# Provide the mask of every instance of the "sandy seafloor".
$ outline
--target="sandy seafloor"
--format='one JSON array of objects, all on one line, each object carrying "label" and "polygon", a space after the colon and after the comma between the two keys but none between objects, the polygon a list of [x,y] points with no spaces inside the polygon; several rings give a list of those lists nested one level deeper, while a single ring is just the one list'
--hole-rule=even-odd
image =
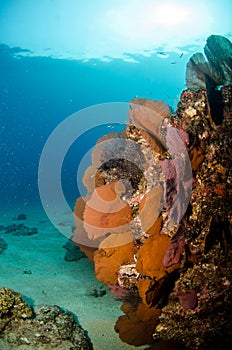
[{"label": "sandy seafloor", "polygon": [[[117,319],[122,313],[120,309],[121,302],[114,299],[109,291],[104,297],[95,297],[88,294],[94,288],[98,288],[103,285],[95,279],[93,265],[89,262],[87,258],[83,258],[78,261],[70,262],[65,261],[64,257],[66,250],[62,247],[68,240],[65,236],[55,229],[39,205],[38,207],[28,208],[23,210],[19,208],[9,209],[2,207],[0,211],[0,225],[18,224],[23,223],[29,227],[37,227],[39,232],[30,236],[15,236],[0,232],[0,236],[8,243],[8,247],[0,256],[0,287],[4,286],[12,289],[22,294],[26,301],[31,305],[38,305],[42,304],[53,305],[57,305],[72,312],[76,315],[81,326],[87,331],[88,335],[92,342],[94,350],[114,350],[145,349],[147,346],[136,347],[128,345],[120,340],[119,336],[114,330],[114,325]],[[16,221],[12,219],[24,212],[27,216],[27,220],[23,221]],[[65,215],[59,219],[65,222]],[[31,274],[24,272],[30,270]]]}]

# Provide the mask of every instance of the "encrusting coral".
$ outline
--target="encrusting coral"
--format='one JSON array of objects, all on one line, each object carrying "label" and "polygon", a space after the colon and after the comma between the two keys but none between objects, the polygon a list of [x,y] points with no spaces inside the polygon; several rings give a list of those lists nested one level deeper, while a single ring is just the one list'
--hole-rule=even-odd
[{"label": "encrusting coral", "polygon": [[0,287],[0,334],[4,331],[5,327],[10,323],[12,319],[16,320],[25,319],[32,316],[32,312],[31,308],[27,305],[25,301],[23,301],[21,296],[19,293],[15,292],[11,289],[2,287],[1,289]]},{"label": "encrusting coral", "polygon": [[[117,135],[117,149],[119,153],[113,151],[108,140],[101,148],[101,142],[97,146],[97,160],[93,160],[93,168],[88,169],[84,181],[89,176],[94,179],[88,187],[89,193],[85,199],[78,199],[74,212],[77,224],[73,239],[75,243],[81,247],[80,232],[87,238],[84,245],[91,247],[96,276],[110,288],[116,297],[124,300],[121,310],[126,314],[118,319],[115,328],[122,340],[130,344],[139,345],[155,342],[152,348],[164,349],[171,343],[178,349],[186,347],[191,350],[223,349],[230,344],[232,337],[232,317],[231,280],[232,276],[231,255],[231,244],[232,240],[231,225],[232,218],[231,205],[232,164],[231,157],[232,95],[230,58],[231,44],[227,39],[217,36],[210,36],[207,41],[205,52],[208,59],[207,63],[199,53],[191,58],[187,68],[187,89],[182,91],[176,112],[171,115],[167,105],[162,102],[143,99],[135,99],[131,101],[128,123],[122,135]],[[117,183],[122,183],[120,193],[114,189]],[[88,208],[91,204],[100,211],[93,214],[93,208]],[[101,193],[104,189],[104,202],[101,207]],[[133,155],[136,148],[136,156],[129,157],[130,149]],[[117,210],[112,215],[115,200]],[[122,148],[127,157],[122,159]],[[130,162],[134,157],[134,166]],[[80,210],[77,203],[82,203]],[[140,147],[132,146],[133,142]]]},{"label": "encrusting coral", "polygon": [[79,350],[89,350],[93,348],[85,332],[76,321],[71,313],[64,311],[57,306],[52,306],[44,305],[38,306],[33,309],[23,300],[20,294],[8,288],[1,287],[0,292],[0,349],[26,349],[31,350],[38,349],[51,350],[55,349],[66,350],[74,349]]}]

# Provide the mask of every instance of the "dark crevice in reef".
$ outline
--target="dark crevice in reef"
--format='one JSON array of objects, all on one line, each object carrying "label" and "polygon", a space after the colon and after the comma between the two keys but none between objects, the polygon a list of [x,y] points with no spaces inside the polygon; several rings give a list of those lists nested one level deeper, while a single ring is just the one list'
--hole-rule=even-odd
[{"label": "dark crevice in reef", "polygon": [[205,74],[206,88],[208,102],[210,109],[210,114],[212,119],[217,126],[222,124],[223,120],[223,101],[222,90],[217,88],[218,87],[215,81],[209,76]]}]

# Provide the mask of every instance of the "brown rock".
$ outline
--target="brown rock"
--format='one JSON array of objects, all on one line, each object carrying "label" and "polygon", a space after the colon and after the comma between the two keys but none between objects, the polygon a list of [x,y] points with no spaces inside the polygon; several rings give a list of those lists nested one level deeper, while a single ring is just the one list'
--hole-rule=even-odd
[{"label": "brown rock", "polygon": [[151,308],[146,307],[144,304],[140,303],[135,307],[125,302],[121,308],[121,310],[127,314],[123,316],[120,316],[116,323],[115,328],[116,332],[118,332],[121,340],[131,345],[139,346],[147,344],[152,342],[153,338],[152,336],[157,325],[159,321],[159,317],[161,312],[159,309]]},{"label": "brown rock", "polygon": [[[113,132],[105,135],[97,141],[97,142],[94,148],[93,147],[92,155],[91,160],[92,158],[92,165],[97,169],[106,162],[110,159],[114,159],[118,152],[117,147],[118,144],[119,146],[119,150],[125,143],[123,139],[124,139],[125,133],[117,133]],[[112,146],[113,143],[113,148]]]},{"label": "brown rock", "polygon": [[98,144],[104,141],[112,139],[120,138],[124,138],[126,137],[126,133],[125,130],[122,132],[113,132],[103,135],[102,137],[97,140],[97,144]]},{"label": "brown rock", "polygon": [[204,158],[205,158],[203,153],[203,149],[199,146],[200,147],[195,147],[191,150],[189,154],[192,168],[193,171],[196,171],[201,163],[203,162]]},{"label": "brown rock", "polygon": [[120,266],[126,264],[134,262],[134,258],[135,250],[134,246],[132,242],[121,246],[110,248],[102,248],[96,251],[94,257],[95,268],[95,272],[97,279],[107,284],[117,284],[117,273]]},{"label": "brown rock", "polygon": [[90,193],[95,189],[95,183],[94,179],[95,179],[96,168],[92,166],[89,166],[86,170],[82,179],[82,182],[86,188],[89,194]]},{"label": "brown rock", "polygon": [[141,129],[140,128],[140,133],[143,138],[144,138],[151,148],[154,151],[162,155],[164,155],[166,151],[166,149],[162,143],[157,139],[147,132],[145,130]]},{"label": "brown rock", "polygon": [[163,259],[166,252],[169,246],[170,242],[170,238],[163,234],[157,233],[147,238],[144,244],[139,250],[137,254],[137,259],[136,270],[144,276],[148,276],[157,280],[161,279],[166,273],[163,267]]},{"label": "brown rock", "polygon": [[100,176],[100,172],[95,167],[91,166],[89,166],[86,170],[83,177],[82,181],[88,192],[89,193],[93,192],[95,188],[100,186],[103,185],[104,185],[104,179]]},{"label": "brown rock", "polygon": [[76,227],[73,231],[73,235],[72,240],[75,245],[79,246],[82,252],[84,252],[91,262],[92,260],[93,262],[93,257],[94,253],[97,248],[99,243],[98,242],[94,242],[89,239],[87,233],[84,228],[83,223],[83,215],[85,207],[86,204],[84,199],[81,197],[79,197],[76,202],[74,210],[74,218]]},{"label": "brown rock", "polygon": [[161,186],[157,186],[147,193],[143,198],[140,203],[139,210],[139,215],[143,229],[146,233],[151,233],[156,228],[156,222],[161,210],[161,199],[163,194],[163,190]]},{"label": "brown rock", "polygon": [[110,183],[110,184],[101,186],[96,188],[88,200],[84,210],[83,216],[84,220],[84,227],[90,239],[95,239],[105,235],[110,232],[113,233],[123,233],[128,232],[129,228],[129,224],[132,219],[132,214],[131,207],[124,201],[119,197],[125,192],[125,187],[121,181]]},{"label": "brown rock", "polygon": [[167,274],[162,278],[158,280],[140,279],[137,284],[138,290],[139,290],[139,294],[142,299],[143,303],[149,307],[150,308],[155,308],[153,307],[160,308],[162,304],[163,305],[165,298],[173,287],[173,285],[175,278],[175,273],[176,272],[172,273],[167,272]]},{"label": "brown rock", "polygon": [[147,291],[150,289],[151,284],[151,280],[149,279],[140,279],[139,281],[138,279],[137,285],[139,292],[139,294],[142,300],[143,304],[147,305],[148,307],[147,303],[147,299],[146,296]]},{"label": "brown rock", "polygon": [[159,342],[152,346],[144,350],[186,350],[186,347],[179,343],[173,341],[167,340],[165,341],[163,341]]},{"label": "brown rock", "polygon": [[165,149],[165,141],[163,136],[161,133],[162,126],[164,125],[164,119],[170,115],[170,111],[168,106],[163,101],[157,100],[151,100],[143,98],[136,98],[131,101],[129,114],[131,122],[138,128],[144,130],[157,140],[157,142],[163,144]]},{"label": "brown rock", "polygon": [[162,216],[160,215],[156,221],[154,223],[146,232],[146,233],[151,235],[155,234],[159,232],[161,232],[161,231],[163,220]]},{"label": "brown rock", "polygon": [[99,249],[111,248],[123,246],[128,243],[132,242],[133,240],[133,235],[131,231],[119,234],[115,233],[116,234],[111,234],[102,240],[100,244],[99,245]]}]

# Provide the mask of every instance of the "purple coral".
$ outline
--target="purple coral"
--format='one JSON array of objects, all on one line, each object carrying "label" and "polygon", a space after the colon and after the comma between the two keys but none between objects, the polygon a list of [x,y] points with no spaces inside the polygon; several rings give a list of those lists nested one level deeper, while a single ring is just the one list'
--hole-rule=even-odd
[{"label": "purple coral", "polygon": [[111,292],[114,296],[115,298],[120,300],[124,300],[128,299],[130,295],[130,291],[127,289],[118,285],[109,284],[107,285]]},{"label": "purple coral", "polygon": [[195,290],[191,290],[184,292],[178,286],[178,296],[181,306],[186,310],[194,309],[197,306],[198,302],[197,298],[197,294]]},{"label": "purple coral", "polygon": [[189,141],[188,134],[183,130],[179,130],[176,128],[168,125],[167,130],[166,141],[169,152],[172,158],[170,159],[166,159],[161,162],[161,167],[165,178],[164,187],[164,203],[169,216],[169,221],[173,223],[174,225],[178,225],[180,222],[187,209],[192,188],[192,173],[191,164],[186,146]]},{"label": "purple coral", "polygon": [[185,227],[183,223],[181,223],[177,231],[170,241],[170,244],[168,249],[163,259],[163,264],[164,268],[167,268],[172,265],[179,263],[181,257],[185,246],[185,240],[184,233]]},{"label": "purple coral", "polygon": [[162,172],[166,179],[168,179],[175,178],[176,176],[176,171],[175,166],[172,159],[165,159],[161,162],[161,166]]}]

